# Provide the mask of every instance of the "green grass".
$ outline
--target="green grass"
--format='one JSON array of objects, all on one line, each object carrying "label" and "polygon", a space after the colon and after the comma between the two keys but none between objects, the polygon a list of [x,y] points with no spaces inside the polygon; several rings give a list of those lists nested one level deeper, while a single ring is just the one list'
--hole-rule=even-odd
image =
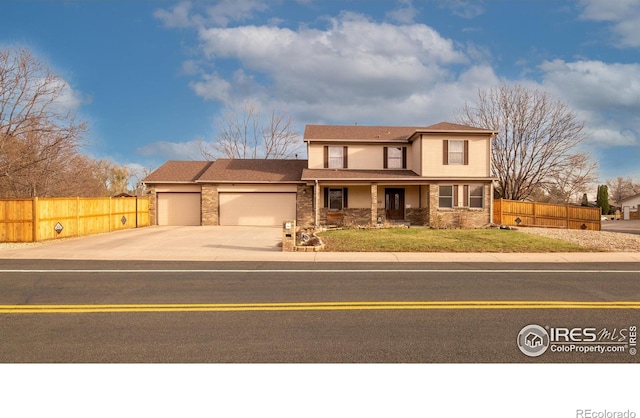
[{"label": "green grass", "polygon": [[358,229],[332,230],[323,232],[319,235],[325,245],[324,251],[337,252],[490,252],[503,253],[532,252],[536,253],[555,252],[574,252],[595,251],[592,249],[564,241],[531,235],[511,230],[487,229],[468,229],[446,230],[415,228],[404,229],[396,228],[389,229]]}]

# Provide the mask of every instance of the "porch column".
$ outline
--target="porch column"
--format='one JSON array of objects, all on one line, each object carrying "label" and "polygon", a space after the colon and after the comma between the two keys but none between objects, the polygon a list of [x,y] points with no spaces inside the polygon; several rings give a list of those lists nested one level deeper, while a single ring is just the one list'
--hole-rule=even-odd
[{"label": "porch column", "polygon": [[319,186],[318,180],[315,180],[314,189],[314,226],[317,227],[319,226],[319,218],[321,199],[321,189]]},{"label": "porch column", "polygon": [[218,184],[203,184],[201,191],[201,225],[206,226],[215,226],[219,225],[219,216],[218,209],[219,207]]},{"label": "porch column", "polygon": [[378,187],[377,183],[372,183],[371,186],[371,225],[374,226],[377,224],[377,212],[378,207],[377,203]]}]

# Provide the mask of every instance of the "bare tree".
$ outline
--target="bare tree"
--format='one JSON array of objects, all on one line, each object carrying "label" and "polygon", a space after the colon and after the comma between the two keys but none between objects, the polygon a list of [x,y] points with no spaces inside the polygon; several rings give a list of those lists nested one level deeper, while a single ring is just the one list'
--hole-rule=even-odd
[{"label": "bare tree", "polygon": [[[496,190],[500,196],[507,199],[520,200],[528,197],[538,188],[548,189],[560,178],[570,178],[566,173],[577,159],[576,147],[584,140],[583,123],[578,121],[575,114],[562,102],[554,99],[548,94],[540,90],[526,88],[520,85],[503,84],[497,88],[478,92],[478,101],[473,105],[466,104],[457,119],[462,124],[498,130],[499,132],[492,145],[492,165],[493,175],[498,178]],[[588,172],[596,168],[589,160],[584,167],[592,167]]]},{"label": "bare tree", "polygon": [[27,49],[0,49],[0,182],[6,195],[11,189],[13,194],[32,196],[40,194],[39,187],[51,180],[52,171],[60,168],[55,166],[61,157],[69,157],[75,154],[83,141],[86,130],[86,123],[77,122],[72,107],[68,104],[69,88],[66,82],[33,56]]},{"label": "bare tree", "polygon": [[607,179],[606,181],[611,199],[611,200],[617,204],[623,199],[640,193],[640,183],[634,182],[631,177],[624,178],[620,176],[615,179]]},{"label": "bare tree", "polygon": [[135,169],[129,169],[130,175],[130,183],[133,187],[132,192],[135,196],[144,196],[146,191],[146,185],[141,181],[150,174],[152,170],[145,168],[139,168]]},{"label": "bare tree", "polygon": [[265,152],[265,158],[282,159],[290,157],[292,150],[296,148],[299,144],[299,134],[292,128],[292,120],[290,116],[286,116],[279,114],[272,109],[268,123],[262,130],[263,140],[263,145]]},{"label": "bare tree", "polygon": [[[234,159],[253,159],[257,158],[272,159],[280,159],[289,158],[300,142],[299,135],[292,126],[292,118],[272,110],[268,117],[264,117],[256,105],[250,103],[242,106],[236,110],[228,110],[220,117],[216,118],[218,133],[212,147],[218,154]],[[215,155],[209,151],[206,143],[201,143],[201,152],[206,159],[214,159]]]},{"label": "bare tree", "polygon": [[593,188],[598,180],[597,164],[588,153],[576,153],[568,157],[567,163],[563,169],[553,173],[552,177],[543,186],[551,198],[551,203],[561,203],[565,204],[572,203],[579,203],[584,193]]}]

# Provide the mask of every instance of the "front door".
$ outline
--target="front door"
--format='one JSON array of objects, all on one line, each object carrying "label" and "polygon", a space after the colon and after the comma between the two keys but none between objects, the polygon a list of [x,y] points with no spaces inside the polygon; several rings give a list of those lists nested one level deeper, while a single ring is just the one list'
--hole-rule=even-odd
[{"label": "front door", "polygon": [[404,220],[405,194],[405,190],[400,188],[390,188],[385,190],[385,201],[386,219],[391,220]]}]

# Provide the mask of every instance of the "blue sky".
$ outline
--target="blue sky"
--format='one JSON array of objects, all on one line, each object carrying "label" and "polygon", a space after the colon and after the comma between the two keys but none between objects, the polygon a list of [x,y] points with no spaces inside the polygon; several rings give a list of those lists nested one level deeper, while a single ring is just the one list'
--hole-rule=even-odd
[{"label": "blue sky", "polygon": [[292,116],[300,133],[308,123],[402,125],[425,125],[454,120],[456,111],[476,98],[476,91],[507,81],[543,88],[568,104],[586,123],[588,139],[584,145],[599,161],[601,180],[628,175],[640,181],[640,29],[640,0],[564,1],[469,1],[458,0],[404,1],[254,1],[248,0],[180,2],[168,1],[0,1],[0,46],[26,46],[67,81],[73,105],[91,127],[87,154],[135,167],[154,169],[168,159],[201,159],[199,140],[211,141],[216,135],[215,118],[247,101],[266,111],[273,109]]}]

